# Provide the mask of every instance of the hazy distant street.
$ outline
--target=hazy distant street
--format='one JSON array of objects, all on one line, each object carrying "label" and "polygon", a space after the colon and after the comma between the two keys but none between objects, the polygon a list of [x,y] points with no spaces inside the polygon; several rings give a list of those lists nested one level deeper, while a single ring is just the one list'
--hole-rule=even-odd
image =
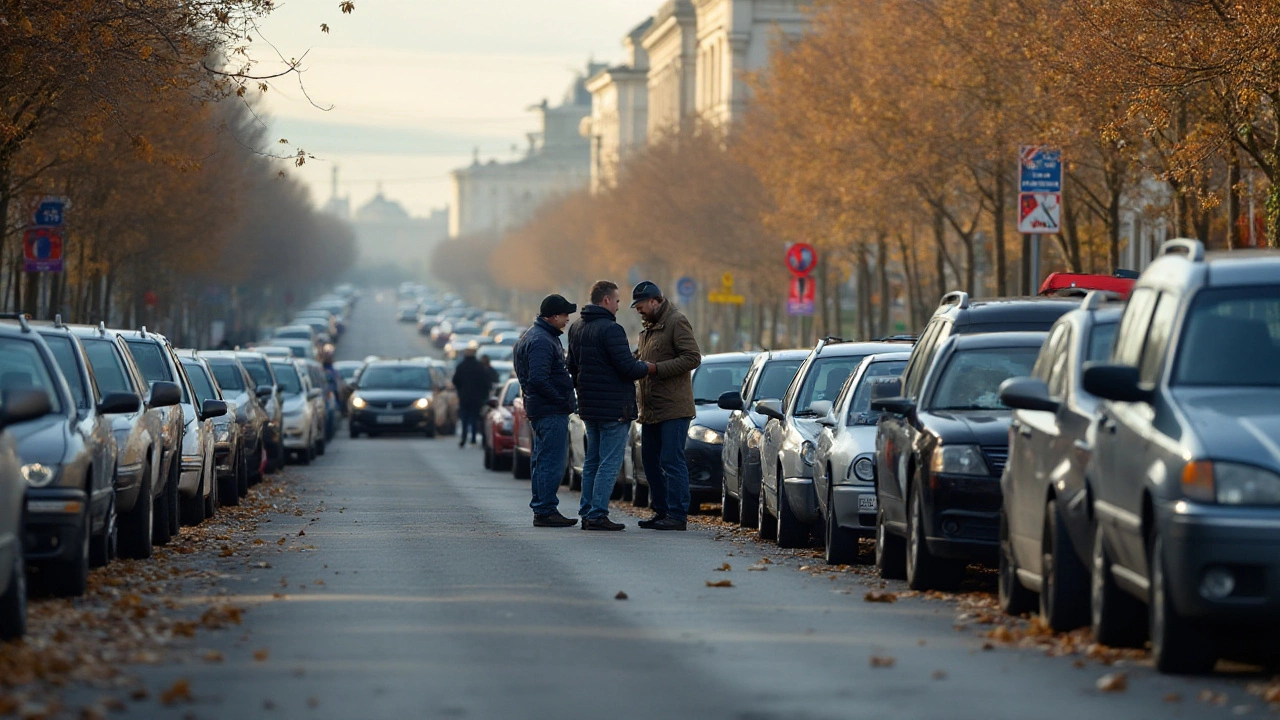
[{"label": "hazy distant street", "polygon": [[[130,705],[132,717],[543,718],[1072,718],[1226,717],[1235,705],[1252,705],[1255,715],[1267,710],[1229,680],[1187,682],[1140,667],[1112,667],[1000,646],[985,652],[979,625],[957,632],[954,604],[908,598],[891,604],[864,602],[869,582],[856,574],[813,575],[755,543],[722,539],[704,526],[685,533],[656,533],[635,528],[635,518],[614,513],[629,525],[623,534],[532,528],[527,483],[482,469],[478,448],[459,449],[450,439],[391,438],[350,440],[342,436],[317,466],[289,471],[301,479],[307,504],[323,503],[327,511],[310,517],[277,516],[261,533],[267,544],[304,529],[313,551],[272,555],[269,569],[249,570],[230,562],[219,585],[248,609],[241,627],[198,636],[199,646],[223,653],[226,662],[144,667],[139,671],[152,689],[189,677],[195,702],[166,707],[154,701]],[[340,352],[346,358],[426,352],[411,325],[394,323],[392,300],[370,297],[360,305]],[[1100,675],[1128,671],[1128,691],[1103,694],[1094,688]],[[1196,699],[1204,687],[1224,691],[1230,699],[1222,708]],[[562,510],[576,515],[576,497],[561,491]],[[766,554],[777,559],[765,572],[747,571]],[[873,667],[872,658],[892,659],[891,667]],[[707,582],[728,579],[733,587],[707,587]]]}]

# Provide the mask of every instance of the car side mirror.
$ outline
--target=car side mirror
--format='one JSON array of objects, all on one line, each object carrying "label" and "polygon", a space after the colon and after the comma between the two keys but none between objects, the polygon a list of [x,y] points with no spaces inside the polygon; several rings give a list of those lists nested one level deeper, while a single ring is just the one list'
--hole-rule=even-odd
[{"label": "car side mirror", "polygon": [[260,399],[265,399],[271,397],[273,393],[273,386],[269,385],[258,385],[254,394]]},{"label": "car side mirror", "polygon": [[26,389],[11,389],[3,392],[0,407],[0,426],[7,426],[36,419],[53,411],[49,395],[44,390]]},{"label": "car side mirror", "polygon": [[228,406],[226,402],[221,400],[211,399],[203,402],[200,413],[200,419],[205,420],[226,415],[228,411]]},{"label": "car side mirror", "polygon": [[139,410],[141,403],[139,396],[133,393],[114,392],[106,394],[98,404],[97,413],[106,415],[135,413]]},{"label": "car side mirror", "polygon": [[1010,408],[1023,410],[1051,412],[1056,413],[1060,407],[1060,402],[1050,396],[1047,384],[1041,379],[1030,377],[1016,377],[1005,381],[1000,387],[999,396],[1002,403]]},{"label": "car side mirror", "polygon": [[901,378],[895,377],[888,378],[878,378],[872,381],[869,390],[869,397],[871,401],[901,397],[902,393],[902,383]]},{"label": "car side mirror", "polygon": [[1122,365],[1114,365],[1098,363],[1089,363],[1085,365],[1082,380],[1082,385],[1086,391],[1100,398],[1120,402],[1150,402],[1153,394],[1151,390],[1141,387],[1139,368]]},{"label": "car side mirror", "polygon": [[809,407],[810,412],[817,416],[817,422],[822,425],[829,427],[834,427],[836,423],[834,418],[831,414],[833,407],[832,401],[823,400],[812,402]]},{"label": "car side mirror", "polygon": [[891,397],[871,401],[870,406],[870,410],[898,415],[906,415],[913,411],[915,407],[915,403],[908,399],[900,397]]},{"label": "car side mirror", "polygon": [[786,419],[781,410],[780,400],[768,399],[756,402],[755,411],[771,419],[775,419],[781,421]]},{"label": "car side mirror", "polygon": [[311,388],[307,394],[308,399],[313,400],[319,398],[321,394],[321,390],[318,388]]},{"label": "car side mirror", "polygon": [[495,397],[491,397],[487,399],[486,404],[489,407],[495,409],[499,407],[499,399]]},{"label": "car side mirror", "polygon": [[165,381],[157,381],[152,385],[150,393],[148,406],[154,408],[175,406],[180,403],[182,398],[181,390],[176,383]]},{"label": "car side mirror", "polygon": [[744,407],[743,399],[739,391],[728,391],[721,394],[717,401],[717,406],[722,409],[731,411],[742,410]]}]

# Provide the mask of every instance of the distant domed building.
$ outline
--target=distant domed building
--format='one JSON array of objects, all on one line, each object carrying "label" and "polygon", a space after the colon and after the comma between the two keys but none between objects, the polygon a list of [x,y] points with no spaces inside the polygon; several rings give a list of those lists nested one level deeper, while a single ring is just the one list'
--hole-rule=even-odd
[{"label": "distant domed building", "polygon": [[447,238],[448,228],[448,208],[433,209],[427,218],[413,217],[400,203],[387,198],[380,185],[377,194],[354,212],[352,222],[356,233],[360,255],[360,264],[366,266],[393,264],[424,277],[428,270],[427,264],[435,245]]}]

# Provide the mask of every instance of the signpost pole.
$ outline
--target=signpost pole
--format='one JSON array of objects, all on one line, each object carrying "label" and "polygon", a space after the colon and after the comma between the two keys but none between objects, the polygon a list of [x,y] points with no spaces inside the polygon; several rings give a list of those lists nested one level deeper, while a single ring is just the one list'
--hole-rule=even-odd
[{"label": "signpost pole", "polygon": [[1030,274],[1029,286],[1027,294],[1030,295],[1037,294],[1040,288],[1041,276],[1041,261],[1042,235],[1036,234],[1030,236],[1031,241]]}]

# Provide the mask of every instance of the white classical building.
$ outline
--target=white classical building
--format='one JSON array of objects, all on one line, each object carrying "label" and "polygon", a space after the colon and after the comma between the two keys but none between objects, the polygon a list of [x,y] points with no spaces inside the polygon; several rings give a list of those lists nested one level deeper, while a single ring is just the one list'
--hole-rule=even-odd
[{"label": "white classical building", "polygon": [[749,100],[748,75],[766,68],[777,40],[799,37],[807,28],[808,20],[805,10],[813,0],[692,0],[696,17],[696,61],[697,69],[693,107],[697,116],[706,121],[726,125],[742,118]]},{"label": "white classical building", "polygon": [[514,162],[500,163],[494,160],[482,164],[478,155],[470,166],[451,172],[452,190],[448,235],[452,238],[476,235],[496,236],[527,221],[541,205],[550,199],[584,187],[588,184],[591,171],[591,146],[581,133],[582,122],[591,115],[592,101],[585,84],[586,79],[603,69],[603,65],[589,64],[586,73],[578,75],[560,105],[552,107],[546,100],[534,108],[540,115],[542,131],[529,134],[529,148],[524,158]]},{"label": "white classical building", "polygon": [[651,26],[653,19],[649,18],[632,30],[623,40],[625,55],[623,62],[600,71],[586,81],[586,88],[592,97],[592,112],[589,120],[583,123],[582,132],[591,142],[591,189],[593,194],[616,185],[620,165],[630,153],[646,145],[648,133],[648,54],[641,43],[642,38]]},{"label": "white classical building", "polygon": [[652,23],[641,39],[641,43],[648,56],[649,68],[647,79],[648,99],[648,139],[650,143],[660,140],[663,135],[693,120],[695,96],[697,38],[696,33],[697,16],[691,0],[667,0],[654,15]]}]

